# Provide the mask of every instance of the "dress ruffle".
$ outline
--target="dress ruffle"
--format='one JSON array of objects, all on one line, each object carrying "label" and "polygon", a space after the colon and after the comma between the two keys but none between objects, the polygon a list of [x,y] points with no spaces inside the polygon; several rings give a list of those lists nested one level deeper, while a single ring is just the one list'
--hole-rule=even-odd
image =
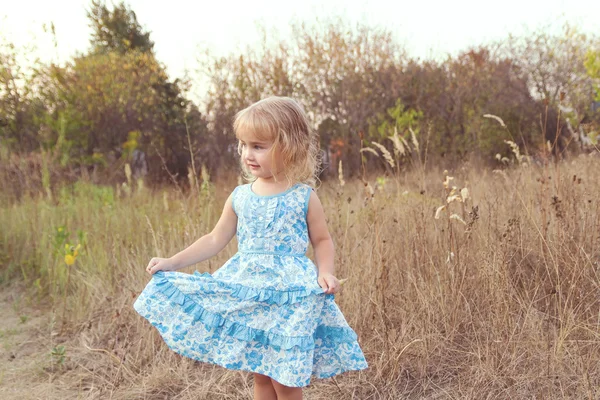
[{"label": "dress ruffle", "polygon": [[[316,339],[326,340],[332,343],[345,343],[357,341],[356,333],[350,328],[321,325],[317,326],[314,335],[306,336],[287,336],[250,327],[227,319],[216,313],[208,311],[180,290],[167,278],[163,272],[159,271],[153,275],[156,287],[173,302],[181,306],[185,313],[193,317],[193,321],[199,321],[212,330],[214,335],[220,336],[225,335],[246,341],[255,341],[274,348],[287,350],[297,346],[302,352],[314,349]],[[275,301],[284,301],[281,304],[310,295],[324,295],[322,291],[318,294],[312,289],[287,292],[280,292],[273,290],[261,290],[240,285],[228,284],[214,280],[222,287],[230,287],[233,295],[242,300],[252,300],[263,301],[273,304],[280,304]],[[207,275],[212,278],[209,274],[197,274],[202,276]],[[266,300],[256,300],[262,298]]]},{"label": "dress ruffle", "polygon": [[210,273],[200,273],[195,270],[194,275],[210,280],[215,283],[221,288],[229,290],[231,295],[242,300],[254,300],[254,301],[280,305],[287,304],[293,304],[308,296],[313,295],[324,294],[322,288],[296,288],[289,290],[259,289],[235,283],[223,282],[216,280]]},{"label": "dress ruffle", "polygon": [[263,231],[267,234],[268,234],[273,231],[269,228],[271,228],[274,221],[275,212],[277,208],[278,204],[278,199],[276,198],[272,198],[267,201],[267,204],[265,212],[265,223],[264,225],[265,227]]}]

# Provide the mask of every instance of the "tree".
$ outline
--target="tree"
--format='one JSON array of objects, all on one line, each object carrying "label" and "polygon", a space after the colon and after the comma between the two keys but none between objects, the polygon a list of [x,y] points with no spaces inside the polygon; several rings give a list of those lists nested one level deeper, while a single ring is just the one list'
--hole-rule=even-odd
[{"label": "tree", "polygon": [[[481,46],[464,51],[455,57],[449,57],[443,62],[410,62],[405,70],[404,84],[400,99],[407,108],[422,112],[421,132],[427,130],[430,154],[456,161],[476,155],[484,160],[492,160],[499,149],[505,147],[503,140],[510,139],[527,145],[531,142],[536,103],[530,96],[526,79],[518,75],[518,69],[511,59],[496,51],[495,47],[485,47]],[[495,114],[504,119],[508,127],[506,129],[483,118],[483,114]],[[510,137],[510,131],[516,137]]]},{"label": "tree", "polygon": [[132,50],[138,50],[141,52],[152,52],[154,44],[150,39],[150,32],[145,32],[137,20],[135,12],[128,7],[124,2],[120,3],[110,11],[103,0],[92,0],[91,7],[87,12],[87,16],[90,22],[90,26],[93,31],[90,41],[92,48],[91,53],[104,53],[115,51],[122,54]]},{"label": "tree", "polygon": [[539,100],[547,100],[553,106],[564,105],[582,111],[589,106],[589,99],[591,83],[584,66],[587,50],[598,44],[597,38],[579,32],[575,27],[565,24],[560,34],[551,34],[544,30],[540,30],[523,37],[510,36],[501,47],[506,57],[510,57],[521,70],[521,72],[528,81],[532,95]]},{"label": "tree", "polygon": [[3,39],[0,43],[0,140],[10,149],[17,152],[27,152],[35,150],[38,146],[38,130],[35,122],[43,111],[43,106],[34,96],[35,89],[31,83],[31,72],[19,65],[19,59],[25,55],[25,49],[19,48],[12,43]]},{"label": "tree", "polygon": [[583,146],[586,139],[581,122],[590,118],[590,109],[593,99],[592,78],[586,73],[585,62],[588,49],[597,48],[600,43],[597,36],[585,34],[567,23],[562,26],[562,31],[556,34],[541,30],[529,34],[523,37],[510,37],[503,46],[505,52],[521,70],[521,74],[528,82],[532,96],[541,103],[536,110],[540,119],[544,121],[537,129],[543,132],[544,138],[556,147],[552,152],[562,154],[565,147],[574,140],[579,142]]},{"label": "tree", "polygon": [[359,132],[368,132],[371,124],[376,123],[377,114],[395,105],[401,90],[402,65],[405,53],[394,41],[390,32],[373,29],[365,25],[352,26],[340,20],[332,20],[316,26],[294,23],[293,28],[293,39],[289,42],[281,41],[269,46],[263,39],[263,47],[257,50],[248,49],[242,54],[214,59],[204,63],[203,68],[209,79],[209,89],[207,95],[207,105],[214,142],[224,152],[231,141],[231,122],[235,112],[268,95],[292,96],[304,105],[315,129],[320,133],[321,147],[328,153],[334,145],[348,171],[358,171],[360,165],[359,146]]},{"label": "tree", "polygon": [[170,172],[185,178],[190,157],[187,138],[187,128],[192,128],[191,134],[204,135],[206,125],[202,116],[195,105],[184,96],[190,83],[177,79],[170,81],[163,64],[156,59],[150,33],[142,28],[134,11],[123,2],[109,9],[103,0],[92,0],[87,16],[93,32],[90,40],[91,48],[88,54],[76,57],[73,63],[62,69],[54,69],[54,82],[60,90],[56,92],[62,96],[63,108],[56,108],[64,113],[61,118],[66,117],[79,145],[73,148],[84,149],[79,159],[96,159],[98,153],[110,158],[127,156],[136,148],[143,150],[151,161],[150,172],[156,178],[162,170],[161,165],[164,159]]}]

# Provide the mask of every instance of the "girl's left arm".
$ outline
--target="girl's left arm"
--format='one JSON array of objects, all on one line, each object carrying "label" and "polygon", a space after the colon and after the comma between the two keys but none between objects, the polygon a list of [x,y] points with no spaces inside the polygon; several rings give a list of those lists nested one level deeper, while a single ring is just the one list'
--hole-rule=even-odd
[{"label": "girl's left arm", "polygon": [[337,293],[341,286],[339,281],[334,275],[334,260],[335,254],[333,242],[329,232],[323,207],[318,197],[314,191],[311,191],[308,207],[307,220],[308,231],[311,243],[313,247],[319,276],[318,281],[319,285],[327,291],[324,293]]}]

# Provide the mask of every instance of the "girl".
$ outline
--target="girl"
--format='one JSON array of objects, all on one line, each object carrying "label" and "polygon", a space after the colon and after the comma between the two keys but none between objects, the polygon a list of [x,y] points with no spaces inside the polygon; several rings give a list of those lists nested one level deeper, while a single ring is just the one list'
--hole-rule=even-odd
[{"label": "girl", "polygon": [[[314,184],[317,170],[317,136],[310,127],[303,109],[292,98],[270,97],[252,105],[236,114],[234,125],[242,169],[250,183],[236,187],[225,203],[222,214],[213,231],[170,258],[152,258],[146,269],[153,277],[133,305],[135,310],[157,328],[169,347],[177,353],[204,362],[213,363],[232,370],[250,371],[254,373],[254,397],[260,400],[302,399],[302,387],[309,384],[311,377],[326,378],[346,371],[365,369],[367,365],[354,331],[350,328],[336,304],[333,295],[340,290],[340,283],[334,275],[334,249],[321,203],[309,184]],[[237,233],[238,252],[213,274],[195,272],[188,274],[174,271],[210,258],[222,250]],[[310,240],[314,250],[316,265],[305,255]]]}]

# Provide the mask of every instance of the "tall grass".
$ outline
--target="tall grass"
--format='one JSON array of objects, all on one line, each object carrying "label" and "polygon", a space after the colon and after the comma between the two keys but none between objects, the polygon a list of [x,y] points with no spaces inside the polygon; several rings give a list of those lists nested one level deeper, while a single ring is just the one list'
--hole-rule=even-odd
[{"label": "tall grass", "polygon": [[[396,164],[387,177],[364,176],[364,181],[344,181],[340,165],[340,181],[327,182],[317,191],[325,207],[336,246],[336,275],[349,279],[336,299],[351,326],[357,331],[371,368],[316,382],[306,390],[307,399],[492,398],[599,398],[600,381],[600,201],[600,158],[583,155],[554,168],[518,165],[494,172],[468,165],[446,173],[440,168],[414,168],[414,172],[402,173]],[[149,278],[143,270],[152,256],[171,256],[212,228],[234,183],[219,183],[186,193],[172,189],[153,191],[131,181],[119,187],[98,187],[82,181],[70,186],[4,206],[0,211],[0,253],[5,259],[1,273],[3,286],[17,280],[27,282],[29,296],[60,319],[65,306],[65,324],[56,324],[52,343],[66,348],[65,367],[48,369],[51,379],[72,389],[73,398],[154,399],[251,399],[252,383],[249,375],[194,362],[171,353],[152,327],[131,309],[134,300]],[[234,242],[215,258],[195,267],[201,271],[215,271],[235,250]],[[68,267],[57,243],[83,244],[74,264]],[[23,374],[19,378],[31,386],[40,376]],[[60,226],[70,236],[65,239],[57,233]]]}]

